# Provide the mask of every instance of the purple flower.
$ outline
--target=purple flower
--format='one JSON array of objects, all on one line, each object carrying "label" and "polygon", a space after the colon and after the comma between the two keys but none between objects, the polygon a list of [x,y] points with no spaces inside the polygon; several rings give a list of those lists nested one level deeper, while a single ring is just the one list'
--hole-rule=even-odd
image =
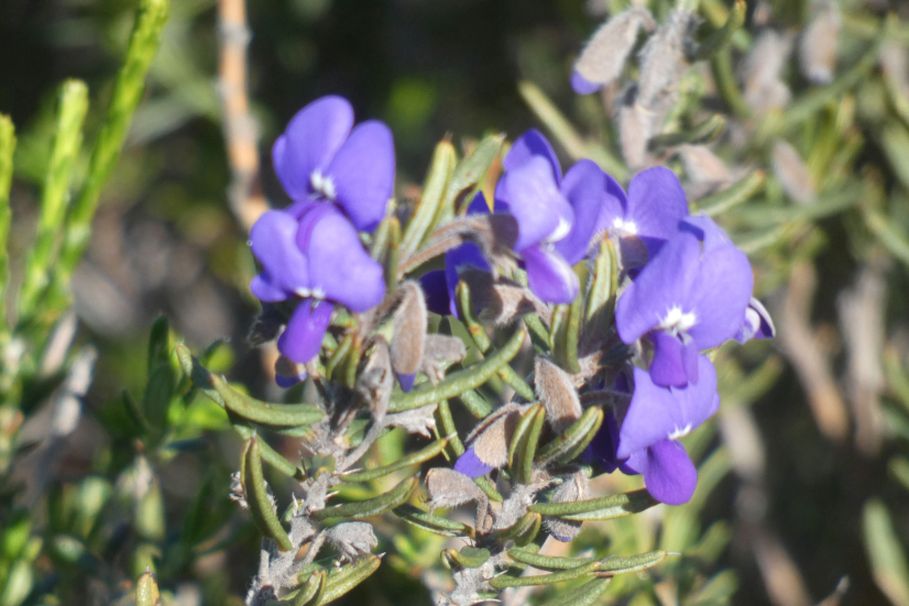
[{"label": "purple flower", "polygon": [[553,303],[570,303],[578,293],[579,285],[571,266],[555,247],[557,242],[569,235],[574,219],[573,208],[562,189],[562,175],[555,153],[543,135],[535,130],[529,130],[516,140],[503,162],[505,173],[497,185],[495,197],[495,213],[510,213],[517,221],[518,233],[514,250],[523,260],[531,290],[542,300]]},{"label": "purple flower", "polygon": [[715,369],[705,356],[697,356],[699,381],[684,388],[658,386],[645,370],[634,369],[634,394],[620,429],[616,458],[623,461],[626,467],[643,475],[646,488],[654,498],[668,504],[681,504],[689,500],[696,486],[697,473],[683,446],[676,441],[713,415],[719,407]]},{"label": "purple flower", "polygon": [[[427,307],[430,311],[443,315],[450,314],[458,318],[457,306],[455,298],[455,291],[462,271],[469,269],[474,269],[486,272],[492,272],[491,266],[485,257],[480,246],[472,242],[467,242],[445,253],[444,269],[431,271],[422,276],[420,280],[425,296]],[[489,214],[489,207],[483,194],[478,192],[467,209],[467,214]]]},{"label": "purple flower", "polygon": [[769,339],[774,337],[776,333],[774,324],[768,312],[761,302],[755,298],[752,298],[745,312],[744,322],[735,337],[740,343],[744,343],[752,339]]},{"label": "purple flower", "polygon": [[285,131],[275,142],[272,152],[274,168],[286,191],[296,203],[291,210],[295,215],[310,200],[324,200],[337,203],[358,230],[372,231],[384,217],[387,203],[393,194],[395,163],[393,139],[389,128],[380,121],[366,121],[353,128],[353,111],[348,101],[339,96],[325,96],[305,106],[292,118]]},{"label": "purple flower", "polygon": [[679,232],[663,246],[619,298],[616,310],[616,322],[620,338],[628,345],[647,335],[655,350],[650,371],[654,382],[660,385],[681,387],[698,381],[698,352],[721,344],[739,334],[751,296],[753,279],[750,265],[745,254],[734,246],[718,226],[706,217],[692,217],[681,222]]},{"label": "purple flower", "polygon": [[309,203],[298,208],[299,218],[285,211],[274,210],[264,213],[252,228],[250,238],[253,254],[261,265],[261,272],[253,278],[250,287],[254,295],[267,304],[289,300],[298,302],[278,343],[280,352],[293,362],[304,363],[318,354],[324,334],[327,329],[334,304],[341,304],[356,312],[363,312],[380,303],[386,292],[382,268],[363,248],[357,232],[345,216],[332,205]]},{"label": "purple flower", "polygon": [[688,215],[688,207],[685,193],[675,174],[665,167],[653,167],[637,173],[630,181],[627,195],[613,178],[606,174],[606,204],[599,219],[602,226],[612,235],[620,239],[623,262],[626,270],[639,267],[655,256],[665,242],[677,232],[680,221]]}]

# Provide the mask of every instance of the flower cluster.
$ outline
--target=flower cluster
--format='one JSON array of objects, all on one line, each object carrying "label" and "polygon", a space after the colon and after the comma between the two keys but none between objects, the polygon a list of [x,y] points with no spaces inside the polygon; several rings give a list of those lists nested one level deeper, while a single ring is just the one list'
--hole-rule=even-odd
[{"label": "flower cluster", "polygon": [[[647,368],[630,367],[615,387],[629,394],[630,401],[619,425],[612,412],[587,456],[609,471],[618,467],[627,473],[642,473],[648,491],[659,501],[676,504],[689,500],[696,486],[697,472],[678,440],[715,413],[719,403],[715,368],[703,353],[731,339],[768,338],[774,331],[767,311],[752,296],[752,271],[747,258],[710,217],[689,215],[685,193],[673,171],[659,166],[639,172],[631,181],[627,191],[589,159],[577,162],[563,177],[551,146],[539,132],[531,130],[516,141],[503,163],[505,171],[496,188],[494,212],[512,214],[519,228],[514,250],[526,270],[529,288],[545,303],[570,303],[578,294],[578,281],[571,266],[585,259],[593,242],[603,237],[613,238],[620,253],[622,269],[629,282],[617,300],[615,318],[618,337],[640,355]],[[467,267],[489,269],[477,247],[453,251],[446,257],[447,293],[450,298],[459,271]],[[456,469],[472,476],[483,475],[495,467],[472,445],[457,463]],[[424,281],[424,287],[441,283],[435,278]],[[437,288],[432,298],[442,301]]]},{"label": "flower cluster", "polygon": [[[374,230],[385,215],[388,202],[393,195],[395,159],[392,135],[387,126],[379,121],[366,121],[354,127],[353,109],[344,98],[329,95],[312,102],[297,113],[273,146],[273,161],[276,173],[293,203],[284,210],[271,210],[263,214],[251,230],[250,245],[262,271],[252,279],[251,290],[264,304],[284,304],[291,313],[278,342],[280,353],[293,363],[304,364],[318,353],[335,304],[340,304],[355,312],[363,312],[379,304],[385,296],[385,286],[382,266],[363,248],[359,232]],[[280,374],[288,365],[279,367],[279,383],[292,383],[303,377]]]},{"label": "flower cluster", "polygon": [[[577,161],[564,175],[549,141],[532,129],[518,138],[504,158],[491,206],[480,192],[467,208],[467,214],[507,216],[516,229],[507,265],[521,267],[529,290],[544,304],[569,304],[580,294],[577,270],[602,238],[612,239],[626,284],[615,304],[615,328],[630,361],[610,374],[612,392],[625,394],[626,406],[606,411],[606,421],[585,456],[603,469],[642,474],[650,495],[666,503],[686,503],[695,489],[698,473],[678,439],[708,419],[719,407],[716,372],[705,353],[728,340],[772,337],[773,327],[767,312],[752,296],[752,271],[747,257],[708,216],[690,216],[685,193],[673,172],[660,166],[644,170],[632,178],[627,191],[590,159]],[[291,383],[303,377],[296,369],[318,355],[335,304],[360,314],[380,304],[386,293],[382,266],[363,248],[361,233],[373,231],[382,220],[393,191],[395,162],[392,136],[386,125],[371,120],[354,127],[351,106],[342,98],[329,96],[307,105],[294,117],[273,148],[274,169],[293,202],[287,209],[267,211],[252,228],[251,248],[262,269],[250,284],[253,292],[264,304],[287,311],[286,327],[277,342],[282,356],[295,365],[279,365],[279,383]],[[428,310],[457,316],[454,291],[465,269],[495,274],[503,260],[477,242],[467,241],[445,252],[445,268],[423,274],[421,281]],[[481,476],[503,465],[506,429],[520,413],[514,404],[504,405],[478,429],[454,469],[468,476]],[[603,389],[603,372],[574,381],[585,389]],[[562,415],[570,421],[583,413],[575,393]]]}]

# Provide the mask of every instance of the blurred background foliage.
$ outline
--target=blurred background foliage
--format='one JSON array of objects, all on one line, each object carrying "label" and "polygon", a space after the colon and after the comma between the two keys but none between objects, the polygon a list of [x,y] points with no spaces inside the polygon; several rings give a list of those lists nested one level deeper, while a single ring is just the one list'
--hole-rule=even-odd
[{"label": "blurred background foliage", "polygon": [[[760,114],[699,69],[684,87],[685,109],[668,122],[667,131],[689,133],[714,114],[724,119],[719,135],[704,137],[735,175],[765,175],[721,220],[753,255],[760,295],[767,297],[782,336],[774,344],[724,356],[724,411],[718,423],[692,436],[691,450],[704,456],[699,494],[690,506],[663,511],[661,546],[693,552],[645,588],[642,576],[617,583],[612,595],[640,591],[631,604],[674,603],[666,584],[685,585],[685,603],[872,604],[909,604],[906,550],[909,545],[909,298],[909,6],[897,0],[841,0],[832,82],[814,81],[798,68],[794,50],[824,3],[779,1],[748,3],[745,25],[710,65],[712,77],[731,65],[739,76],[749,56],[789,91],[779,106]],[[76,426],[46,459],[39,433],[28,433],[53,415],[42,403],[61,382],[35,382],[20,399],[27,418],[15,463],[0,490],[0,604],[128,603],[135,578],[152,565],[162,586],[182,604],[239,604],[257,559],[258,534],[226,497],[240,447],[221,410],[189,392],[166,345],[181,334],[197,351],[212,344],[203,361],[262,394],[277,395],[260,356],[243,341],[257,309],[246,288],[254,269],[243,229],[230,213],[218,83],[218,32],[216,0],[182,0],[175,3],[123,153],[103,194],[88,252],[72,278],[73,315],[55,318],[56,331],[76,331],[74,351],[97,351],[94,375]],[[322,93],[337,92],[350,98],[361,116],[385,119],[396,133],[400,200],[415,198],[434,142],[450,132],[458,143],[497,129],[513,136],[543,121],[570,157],[572,140],[552,113],[547,98],[590,145],[621,155],[606,96],[576,97],[567,85],[572,61],[600,21],[628,4],[617,0],[500,1],[462,0],[290,0],[248,3],[250,95],[259,128],[264,190],[274,206],[286,202],[269,168],[269,145],[295,110]],[[0,109],[18,126],[10,241],[13,297],[34,232],[61,80],[75,77],[88,83],[92,109],[106,104],[134,19],[135,3],[110,0],[7,0],[0,5]],[[438,558],[441,541],[411,530],[379,548],[394,553],[374,578],[349,599],[378,604],[427,602],[418,577]],[[641,519],[588,530],[578,541],[651,548],[657,520]],[[706,28],[721,29],[732,3],[705,0],[700,7]],[[677,146],[656,153],[696,178]],[[768,31],[789,49],[755,53]],[[97,134],[103,112],[88,110],[85,140]],[[390,439],[375,455],[381,463],[403,448]],[[135,407],[158,415],[144,428],[129,411]],[[76,183],[88,172],[88,152],[75,158]],[[658,20],[668,15],[671,2],[648,2]],[[170,386],[162,394],[146,386],[151,375]]]}]

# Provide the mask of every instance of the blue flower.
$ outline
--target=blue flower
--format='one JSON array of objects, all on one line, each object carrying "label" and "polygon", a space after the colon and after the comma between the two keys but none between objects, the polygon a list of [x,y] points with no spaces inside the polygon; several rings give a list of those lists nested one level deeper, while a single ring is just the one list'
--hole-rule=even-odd
[{"label": "blue flower", "polygon": [[387,204],[393,193],[395,168],[395,157],[392,133],[384,123],[372,120],[353,127],[353,111],[348,101],[340,96],[326,96],[309,103],[293,117],[285,131],[274,143],[272,153],[274,168],[287,193],[297,203],[288,210],[295,214],[311,200],[321,200],[337,204],[359,231],[373,231],[385,215]]}]

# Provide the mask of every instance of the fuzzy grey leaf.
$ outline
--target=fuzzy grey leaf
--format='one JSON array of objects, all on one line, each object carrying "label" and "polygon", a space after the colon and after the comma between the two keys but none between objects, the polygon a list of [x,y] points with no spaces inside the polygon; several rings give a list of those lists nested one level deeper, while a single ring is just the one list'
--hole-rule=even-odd
[{"label": "fuzzy grey leaf", "polygon": [[481,531],[487,529],[491,526],[491,519],[489,511],[489,500],[479,487],[467,476],[448,468],[433,468],[427,472],[425,482],[430,498],[430,508],[451,508],[475,501],[477,507],[474,527]]},{"label": "fuzzy grey leaf", "polygon": [[814,8],[814,16],[802,35],[799,46],[799,62],[802,73],[811,81],[820,84],[826,84],[833,80],[837,59],[838,39],[841,23],[839,10],[835,2],[824,0]]},{"label": "fuzzy grey leaf", "polygon": [[546,358],[538,356],[535,361],[535,389],[545,407],[547,418],[554,431],[559,432],[582,415],[581,405],[571,377],[568,373]]},{"label": "fuzzy grey leaf", "polygon": [[685,53],[685,46],[697,21],[696,14],[683,10],[674,10],[666,22],[660,26],[641,51],[640,62],[640,74],[638,85],[637,103],[651,111],[664,113],[674,102],[677,92],[677,87],[688,66]]},{"label": "fuzzy grey leaf", "polygon": [[654,25],[653,17],[646,8],[634,7],[610,18],[589,39],[574,65],[575,73],[591,84],[606,86],[619,76],[642,28],[651,29]]},{"label": "fuzzy grey leaf", "polygon": [[744,85],[744,95],[746,103],[759,116],[780,108],[786,104],[791,96],[789,89],[781,78],[781,74],[788,60],[792,45],[792,37],[768,30],[760,35],[745,60],[742,77]]},{"label": "fuzzy grey leaf", "polygon": [[468,442],[479,459],[488,466],[495,468],[499,468],[505,465],[508,459],[508,449],[516,426],[521,416],[522,407],[515,403],[508,403],[491,414],[472,431],[468,438]]},{"label": "fuzzy grey leaf", "polygon": [[344,557],[352,561],[363,555],[370,553],[378,544],[372,525],[364,522],[345,522],[326,530],[327,541]]},{"label": "fuzzy grey leaf", "polygon": [[380,419],[384,417],[389,404],[394,384],[394,377],[391,366],[391,359],[388,345],[382,337],[378,336],[373,341],[372,346],[358,375],[356,385],[356,390],[366,403],[374,419]]},{"label": "fuzzy grey leaf", "polygon": [[816,190],[813,179],[808,168],[795,148],[786,141],[780,140],[775,142],[772,151],[772,162],[774,173],[788,196],[796,202],[803,204],[809,203],[815,198]]},{"label": "fuzzy grey leaf", "polygon": [[540,314],[544,319],[548,317],[550,311],[528,289],[517,284],[501,278],[497,280],[487,272],[469,269],[461,272],[460,277],[470,287],[471,308],[476,310],[480,320],[498,325],[506,325],[511,323],[521,315],[533,312]]},{"label": "fuzzy grey leaf", "polygon": [[[587,498],[589,494],[589,479],[582,472],[577,472],[569,477],[550,494],[549,501],[557,503],[575,502]],[[563,542],[569,542],[575,538],[581,529],[581,522],[560,519],[555,517],[545,519],[544,524],[548,532],[556,539]]]},{"label": "fuzzy grey leaf", "polygon": [[397,374],[412,377],[419,370],[424,352],[427,324],[427,311],[422,289],[415,281],[406,281],[399,288],[400,301],[393,315],[394,333],[391,343],[391,366]]},{"label": "fuzzy grey leaf", "polygon": [[451,365],[464,359],[466,355],[466,346],[459,338],[446,335],[432,333],[426,335],[423,358],[420,371],[426,374],[433,383],[437,382],[444,378],[444,371]]}]

